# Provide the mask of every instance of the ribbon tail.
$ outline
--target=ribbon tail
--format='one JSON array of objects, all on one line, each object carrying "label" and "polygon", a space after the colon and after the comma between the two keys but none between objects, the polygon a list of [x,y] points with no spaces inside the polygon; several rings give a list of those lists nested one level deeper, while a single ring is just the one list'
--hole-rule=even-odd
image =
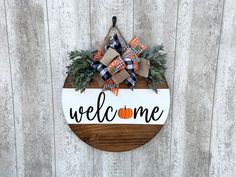
[{"label": "ribbon tail", "polygon": [[103,91],[110,90],[113,94],[117,96],[118,94],[119,89],[119,85],[115,83],[112,79],[108,79],[110,80],[106,80],[104,83],[103,87]]},{"label": "ribbon tail", "polygon": [[117,96],[118,96],[118,94],[119,88],[114,87],[114,88],[111,89],[112,93]]}]

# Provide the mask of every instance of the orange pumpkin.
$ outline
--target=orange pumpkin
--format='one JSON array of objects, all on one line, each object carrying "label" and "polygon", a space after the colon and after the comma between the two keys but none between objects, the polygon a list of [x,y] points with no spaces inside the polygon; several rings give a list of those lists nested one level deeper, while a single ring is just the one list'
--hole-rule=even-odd
[{"label": "orange pumpkin", "polygon": [[129,108],[123,107],[125,108],[120,108],[118,111],[118,116],[123,119],[130,119],[133,115],[133,110],[130,108]]}]

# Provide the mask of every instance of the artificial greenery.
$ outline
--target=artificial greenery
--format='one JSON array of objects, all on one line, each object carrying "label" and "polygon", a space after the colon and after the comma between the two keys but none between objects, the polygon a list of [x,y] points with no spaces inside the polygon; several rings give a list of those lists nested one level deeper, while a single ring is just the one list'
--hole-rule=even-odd
[{"label": "artificial greenery", "polygon": [[72,61],[70,65],[68,66],[67,67],[67,74],[69,74],[69,78],[70,78],[72,83],[73,83],[76,90],[80,90],[82,92],[85,90],[92,78],[94,74],[94,73],[91,68],[90,65],[92,61],[92,52],[88,51],[80,50],[82,51],[78,51],[74,50],[76,51],[71,51],[69,54],[69,59]]},{"label": "artificial greenery", "polygon": [[[92,52],[88,51],[80,50],[82,51],[76,51],[76,50],[69,53],[69,58],[72,62],[71,63],[67,68],[67,74],[69,74],[69,77],[75,88],[80,91],[83,92],[86,88],[94,75],[94,73],[90,66],[92,62],[92,58],[93,56]],[[165,81],[164,75],[166,68],[165,66],[166,62],[166,53],[164,53],[164,46],[162,45],[157,45],[155,46],[144,51],[144,52],[140,57],[146,59],[150,61],[150,68],[148,77],[146,79],[150,88],[157,92],[157,84]]]},{"label": "artificial greenery", "polygon": [[141,56],[141,57],[149,60],[150,62],[150,68],[148,77],[146,79],[150,88],[157,92],[157,84],[165,81],[164,75],[166,68],[165,66],[166,62],[166,58],[167,54],[165,53],[164,52],[164,46],[162,45],[157,45],[153,47],[146,50],[145,51]]}]

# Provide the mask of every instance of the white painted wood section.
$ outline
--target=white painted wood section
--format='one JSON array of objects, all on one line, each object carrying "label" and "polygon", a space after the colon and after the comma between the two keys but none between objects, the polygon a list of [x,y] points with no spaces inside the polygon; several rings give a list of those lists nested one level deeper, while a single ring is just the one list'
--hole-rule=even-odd
[{"label": "white painted wood section", "polygon": [[[175,44],[177,13],[178,2],[176,0],[172,1],[168,0],[162,0],[158,1],[150,0],[146,1],[142,0],[137,0],[139,1],[134,1],[134,34],[141,37],[144,43],[150,46],[164,44],[166,52],[168,53],[167,60],[167,66],[166,77],[172,96],[173,88],[173,80],[175,53]],[[169,115],[165,124],[158,134],[148,143],[142,147],[135,150],[132,154],[132,172],[133,176],[161,176],[165,177],[169,176],[171,133],[171,109]]]},{"label": "white painted wood section", "polygon": [[225,0],[222,28],[220,48],[219,53],[215,91],[214,104],[211,135],[210,166],[210,177],[235,177],[236,175],[236,112],[236,42],[235,24],[236,10],[236,2],[231,0]]},{"label": "white painted wood section", "polygon": [[[73,88],[63,88],[62,95],[62,104],[64,115],[68,124],[136,124],[140,124],[153,125],[151,124],[163,125],[166,121],[169,112],[170,102],[170,96],[169,89],[157,89],[158,94],[151,89],[124,89],[120,88],[118,96],[113,94],[112,92],[101,92],[101,88],[87,88],[83,93],[79,93]],[[132,113],[131,117],[129,119],[125,119],[119,115],[119,109],[131,109]],[[89,110],[92,106],[93,111],[88,114],[80,114],[79,108],[82,108],[85,112]],[[148,110],[147,114],[142,115],[140,111],[136,111],[141,108],[145,109],[143,110]],[[100,118],[92,117],[99,111]],[[97,106],[98,102],[101,106],[99,109]],[[107,114],[107,118],[102,118]]]},{"label": "white painted wood section", "polygon": [[223,5],[223,1],[200,1],[198,2],[185,0],[179,2],[179,7],[177,33],[177,42],[176,53],[173,101],[172,139],[171,146],[171,171],[170,176],[176,177],[199,176],[203,177],[208,175],[210,136],[211,122],[213,101],[215,77],[219,43]]},{"label": "white painted wood section", "polygon": [[69,63],[68,58],[68,52],[72,50],[78,50],[82,49],[86,50],[90,50],[90,25],[89,2],[85,0],[79,1],[53,0],[49,0],[47,4],[48,8],[48,16],[51,56],[51,65],[53,92],[53,103],[55,122],[55,132],[56,166],[56,176],[61,177],[93,176],[93,149],[78,138],[70,129],[65,119],[62,109],[61,99],[63,86],[66,76],[66,67]]},{"label": "white painted wood section", "polygon": [[49,51],[47,19],[47,11],[45,1],[20,1],[10,0],[6,2],[6,8],[7,28],[9,40],[9,50],[11,65],[14,100],[14,107],[16,127],[17,162],[18,176],[50,177],[54,176],[55,172],[54,157],[55,157],[54,148],[53,120],[52,103],[51,77]]},{"label": "white painted wood section", "polygon": [[0,74],[1,72],[0,79],[0,110],[1,114],[0,119],[0,138],[1,136],[0,145],[0,177],[8,177],[10,176],[15,177],[17,176],[16,160],[17,161],[15,141],[15,135],[14,114],[13,97],[11,79],[10,62],[9,57],[7,31],[7,23],[5,13],[5,2],[2,0],[0,2],[0,55],[1,53],[0,60]]}]

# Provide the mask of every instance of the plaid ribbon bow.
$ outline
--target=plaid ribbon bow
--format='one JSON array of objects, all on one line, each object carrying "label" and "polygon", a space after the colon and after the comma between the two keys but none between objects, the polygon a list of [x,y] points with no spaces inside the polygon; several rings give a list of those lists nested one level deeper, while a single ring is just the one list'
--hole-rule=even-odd
[{"label": "plaid ribbon bow", "polygon": [[[108,68],[103,64],[100,61],[102,58],[104,54],[103,53],[101,50],[105,50],[103,49],[99,49],[93,57],[93,63],[91,63],[91,67],[95,73],[95,71],[99,72],[100,76],[102,77],[104,81],[109,80],[112,76],[111,74],[118,72],[120,70],[119,67],[114,68],[114,72],[110,72],[113,70],[112,66],[108,67]],[[116,34],[110,38],[110,44],[104,47],[105,49],[106,52],[110,47],[114,49],[119,53],[121,53],[122,49],[122,47],[119,41],[117,34]],[[123,66],[124,65],[119,66],[122,68]],[[119,58],[118,60],[120,60]],[[109,68],[109,72],[108,70]]]},{"label": "plaid ribbon bow", "polygon": [[[116,95],[118,94],[118,90],[119,86],[112,78],[112,76],[118,73],[122,70],[124,69],[128,72],[129,76],[129,77],[124,80],[124,84],[125,82],[130,88],[134,88],[135,84],[137,80],[135,73],[138,69],[139,65],[138,62],[140,61],[138,57],[146,48],[144,45],[140,45],[138,40],[135,36],[130,42],[126,48],[126,49],[122,56],[117,57],[107,66],[100,62],[103,56],[103,54],[100,50],[95,54],[93,58],[94,62],[91,64],[91,68],[95,71],[99,72],[100,75],[104,81],[103,90],[110,90]],[[110,44],[107,46],[105,46],[105,51],[111,48],[115,49],[118,53],[122,53],[123,49],[120,43],[117,35],[115,34],[114,36],[110,38]]]}]

